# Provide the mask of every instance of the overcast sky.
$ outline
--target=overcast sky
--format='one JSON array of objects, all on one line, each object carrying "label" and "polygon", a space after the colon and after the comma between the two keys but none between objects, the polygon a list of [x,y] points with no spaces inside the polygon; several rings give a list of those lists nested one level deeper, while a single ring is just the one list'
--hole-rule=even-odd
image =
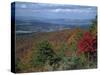
[{"label": "overcast sky", "polygon": [[47,20],[62,19],[66,19],[64,20],[69,19],[94,19],[96,15],[97,11],[97,8],[96,7],[86,6],[78,6],[70,5],[56,4],[45,4],[41,3],[43,4],[37,3],[27,3],[21,2],[23,3],[17,2],[15,8],[16,8],[15,13],[16,11],[16,17],[19,18],[35,19],[43,20]]}]

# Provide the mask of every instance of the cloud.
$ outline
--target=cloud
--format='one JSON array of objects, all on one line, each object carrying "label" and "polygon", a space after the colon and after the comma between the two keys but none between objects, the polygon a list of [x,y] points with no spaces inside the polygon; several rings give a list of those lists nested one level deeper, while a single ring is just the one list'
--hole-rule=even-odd
[{"label": "cloud", "polygon": [[91,10],[92,8],[79,9],[69,9],[65,8],[67,9],[58,8],[56,9],[37,9],[39,10],[35,9],[35,11],[33,8],[32,12],[52,12],[57,13],[62,12],[63,13],[68,12],[71,13],[69,12],[78,13],[88,13],[93,12],[95,11]]},{"label": "cloud", "polygon": [[73,10],[69,9],[52,9],[49,11],[56,12],[69,12]]},{"label": "cloud", "polygon": [[85,13],[93,12],[93,10],[91,10],[92,8],[78,9],[62,9],[58,8],[60,9],[52,9],[48,11],[57,12],[80,12],[78,13],[87,12]]},{"label": "cloud", "polygon": [[22,3],[20,7],[23,8],[27,8],[27,5],[23,4]]}]

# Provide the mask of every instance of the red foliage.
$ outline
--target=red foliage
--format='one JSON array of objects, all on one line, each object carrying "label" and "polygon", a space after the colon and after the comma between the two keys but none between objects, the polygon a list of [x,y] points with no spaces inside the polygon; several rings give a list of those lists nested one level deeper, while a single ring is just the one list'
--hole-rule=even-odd
[{"label": "red foliage", "polygon": [[78,46],[79,52],[78,50],[79,53],[84,52],[92,52],[96,51],[97,45],[97,41],[96,36],[92,36],[90,32],[85,32],[83,35],[82,39],[78,42]]}]

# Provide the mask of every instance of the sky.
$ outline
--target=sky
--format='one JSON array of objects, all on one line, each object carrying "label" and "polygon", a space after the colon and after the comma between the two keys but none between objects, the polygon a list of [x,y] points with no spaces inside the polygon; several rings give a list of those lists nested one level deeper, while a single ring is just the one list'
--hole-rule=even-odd
[{"label": "sky", "polygon": [[61,20],[76,19],[94,19],[96,15],[97,11],[97,8],[92,6],[88,6],[72,5],[58,4],[54,4],[38,3],[34,3],[20,2],[16,2],[15,9],[16,7],[15,13],[17,14],[15,14],[17,19],[27,19],[31,20],[29,19],[33,20],[31,19],[35,20],[33,19],[45,21],[46,20],[52,21],[55,20],[59,20],[63,19]]}]

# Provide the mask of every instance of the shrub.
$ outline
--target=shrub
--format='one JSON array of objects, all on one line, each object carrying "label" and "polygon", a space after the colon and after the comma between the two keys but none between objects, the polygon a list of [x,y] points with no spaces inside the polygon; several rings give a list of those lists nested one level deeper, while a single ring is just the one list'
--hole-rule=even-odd
[{"label": "shrub", "polygon": [[[95,36],[92,36],[90,32],[85,32],[83,35],[83,36],[79,42],[78,43],[78,50],[79,48],[78,53],[81,57],[80,53],[81,55],[83,52],[87,61],[87,62],[86,65],[87,63],[87,68],[88,68],[94,65],[93,62],[94,63],[98,61],[94,59],[97,59],[96,51],[97,47],[97,40]],[[92,63],[93,65],[91,65],[91,61]],[[95,63],[95,65],[96,65],[96,64]]]},{"label": "shrub", "polygon": [[71,50],[76,51],[77,49],[77,42],[78,41],[74,40],[73,41],[71,44]]},{"label": "shrub", "polygon": [[59,50],[58,55],[60,58],[66,57],[65,56],[65,51],[67,50],[67,46],[64,42]]},{"label": "shrub", "polygon": [[33,54],[32,60],[32,64],[35,66],[44,66],[47,60],[51,60],[49,59],[53,58],[54,54],[51,44],[47,41],[43,41],[41,42],[37,45],[35,57]]},{"label": "shrub", "polygon": [[15,69],[16,67],[16,72],[24,72],[30,67],[29,64],[23,63],[20,59],[16,59],[16,65]]},{"label": "shrub", "polygon": [[60,60],[58,64],[59,64],[58,70],[66,70],[67,68],[67,62],[68,60],[65,54],[66,50],[68,49],[66,44],[64,42],[59,50],[59,51],[57,55],[59,59],[60,57]]},{"label": "shrub", "polygon": [[90,30],[89,28],[90,32],[94,35],[97,35],[97,15],[96,18],[93,20],[91,25],[90,26]]},{"label": "shrub", "polygon": [[96,46],[97,40],[96,42],[96,37],[93,37],[90,32],[85,32],[83,35],[83,36],[79,42],[78,41],[78,46],[79,52],[95,52],[97,47]]}]

